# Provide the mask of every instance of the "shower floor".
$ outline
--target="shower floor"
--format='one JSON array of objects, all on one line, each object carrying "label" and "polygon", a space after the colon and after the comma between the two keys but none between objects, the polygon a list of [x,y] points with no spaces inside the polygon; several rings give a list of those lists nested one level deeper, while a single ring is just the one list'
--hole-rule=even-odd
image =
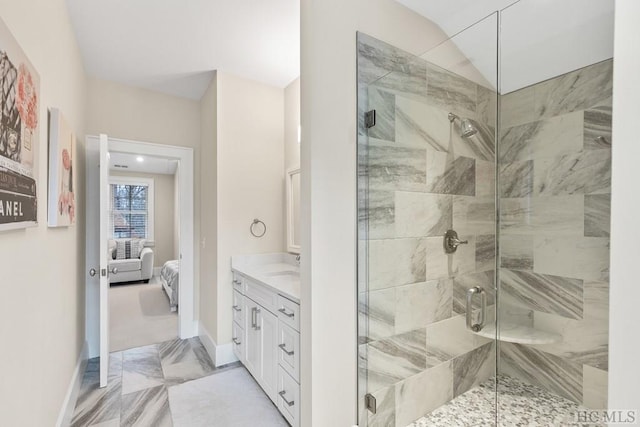
[{"label": "shower floor", "polygon": [[[585,407],[535,386],[530,385],[511,377],[505,376],[498,376],[498,426],[539,427],[562,426],[605,426],[598,423],[577,423],[575,414],[579,411],[588,411]],[[495,425],[496,415],[495,394],[496,386],[493,378],[461,395],[427,415],[417,420],[408,427],[455,427],[488,426]]]}]

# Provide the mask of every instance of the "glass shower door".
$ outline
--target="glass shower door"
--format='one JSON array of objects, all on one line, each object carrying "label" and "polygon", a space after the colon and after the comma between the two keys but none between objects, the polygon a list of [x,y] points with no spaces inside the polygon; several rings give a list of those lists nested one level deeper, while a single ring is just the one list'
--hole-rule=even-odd
[{"label": "glass shower door", "polygon": [[497,15],[493,15],[418,57],[360,32],[358,36],[358,92],[359,122],[358,133],[359,247],[358,264],[359,426],[367,426],[450,425],[495,425],[496,309],[495,297],[496,253],[495,137],[497,102]]}]

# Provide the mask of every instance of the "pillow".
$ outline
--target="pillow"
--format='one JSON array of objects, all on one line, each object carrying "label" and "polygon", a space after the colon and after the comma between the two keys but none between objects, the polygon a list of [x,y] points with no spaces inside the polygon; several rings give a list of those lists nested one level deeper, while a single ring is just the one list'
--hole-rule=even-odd
[{"label": "pillow", "polygon": [[128,239],[116,241],[116,255],[115,259],[128,259],[139,258],[142,246],[140,240],[136,239],[133,240]]}]

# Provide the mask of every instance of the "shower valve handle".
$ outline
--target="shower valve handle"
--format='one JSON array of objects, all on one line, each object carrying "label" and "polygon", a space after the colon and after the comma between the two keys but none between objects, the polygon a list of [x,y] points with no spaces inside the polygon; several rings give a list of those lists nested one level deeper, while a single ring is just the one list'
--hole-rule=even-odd
[{"label": "shower valve handle", "polygon": [[468,240],[460,240],[456,231],[452,230],[448,230],[444,236],[444,240],[443,245],[446,253],[451,254],[456,252],[458,246],[462,244],[468,244]]}]

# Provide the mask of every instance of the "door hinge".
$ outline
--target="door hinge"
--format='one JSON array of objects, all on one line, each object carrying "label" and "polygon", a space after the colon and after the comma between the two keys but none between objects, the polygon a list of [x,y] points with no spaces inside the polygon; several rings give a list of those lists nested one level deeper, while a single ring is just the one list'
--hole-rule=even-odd
[{"label": "door hinge", "polygon": [[370,128],[374,127],[376,124],[376,110],[372,110],[365,112],[365,125],[367,129]]},{"label": "door hinge", "polygon": [[365,398],[365,406],[372,414],[376,414],[377,408],[376,398],[371,394],[366,394],[364,400]]}]

